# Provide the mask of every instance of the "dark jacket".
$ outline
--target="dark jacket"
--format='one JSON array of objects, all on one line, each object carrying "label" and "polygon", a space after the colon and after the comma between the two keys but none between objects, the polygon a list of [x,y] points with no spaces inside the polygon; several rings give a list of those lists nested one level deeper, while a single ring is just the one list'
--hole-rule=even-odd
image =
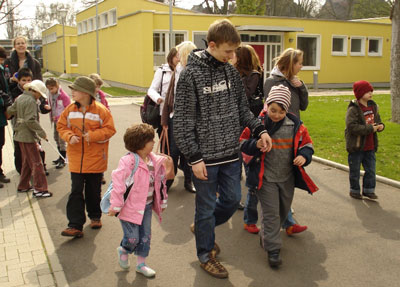
[{"label": "dark jacket", "polygon": [[[377,134],[373,130],[373,125],[366,123],[365,118],[363,112],[360,107],[358,101],[355,99],[349,103],[347,110],[346,117],[346,127],[345,132],[346,146],[346,150],[350,153],[363,150],[365,145],[366,136],[372,133],[374,133],[373,138],[374,138],[374,150],[376,153],[378,146],[378,139]],[[378,107],[374,101],[370,100],[367,104],[368,106],[372,106],[374,115],[374,120],[376,124],[382,124],[380,116],[378,111]]]},{"label": "dark jacket", "polygon": [[[295,179],[295,186],[307,191],[312,194],[319,189],[306,173],[304,167],[311,163],[313,153],[314,153],[312,142],[307,129],[297,117],[289,113],[286,116],[295,123],[293,139],[293,159],[298,155],[302,156],[306,159],[306,163],[302,167],[293,165],[293,172]],[[261,153],[257,146],[257,138],[252,135],[249,129],[246,128],[243,132],[240,138],[241,150],[244,155],[252,157],[247,162],[249,169],[246,180],[246,185],[250,188],[255,188],[259,190],[262,186],[264,174],[264,160],[268,153]],[[259,117],[263,123],[267,116],[266,112],[263,112]]]},{"label": "dark jacket", "polygon": [[7,82],[7,81],[4,76],[4,70],[3,66],[0,66],[0,127],[3,127],[7,125],[7,119],[5,114],[7,107],[9,107],[12,103],[11,98],[9,94],[9,88]]},{"label": "dark jacket", "polygon": [[[33,80],[44,80],[42,79],[41,68],[40,63],[34,58],[33,58],[29,52],[26,52],[26,63],[27,67],[32,71],[33,77],[32,81]],[[4,63],[4,67],[8,66],[8,67],[10,71],[11,78],[19,69],[19,61],[18,56],[16,51],[14,49],[11,54],[10,58],[6,59]],[[11,83],[10,84],[10,89],[12,89],[18,84],[14,82],[13,82]]]},{"label": "dark jacket", "polygon": [[250,112],[243,85],[239,72],[231,64],[219,62],[206,51],[197,49],[190,53],[186,68],[180,75],[176,90],[174,110],[173,129],[175,140],[179,149],[192,165],[204,160],[206,165],[215,165],[238,160],[239,154],[239,137],[244,127],[248,126],[258,136],[265,132],[264,128],[254,115]]},{"label": "dark jacket", "polygon": [[276,86],[281,84],[289,88],[291,95],[291,103],[289,107],[289,112],[295,114],[300,120],[300,110],[305,111],[308,105],[308,91],[304,83],[299,87],[294,87],[290,81],[284,77],[280,71],[276,68],[274,68],[271,73],[271,76],[267,78],[264,84],[264,95],[266,100],[270,91],[273,86]]}]

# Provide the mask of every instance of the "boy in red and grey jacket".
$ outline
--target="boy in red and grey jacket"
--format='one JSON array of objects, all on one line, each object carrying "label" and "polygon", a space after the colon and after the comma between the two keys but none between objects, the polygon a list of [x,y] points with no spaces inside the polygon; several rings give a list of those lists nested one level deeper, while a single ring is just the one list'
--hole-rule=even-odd
[{"label": "boy in red and grey jacket", "polygon": [[246,185],[257,189],[257,196],[261,204],[262,214],[261,237],[264,248],[268,253],[268,260],[271,267],[278,267],[282,262],[280,256],[281,245],[280,230],[282,224],[285,220],[289,211],[294,194],[294,188],[298,187],[312,193],[319,189],[306,173],[303,167],[309,164],[312,160],[313,148],[311,139],[306,128],[295,115],[288,113],[288,109],[290,105],[290,92],[287,87],[281,85],[272,87],[266,101],[267,109],[261,116],[268,133],[272,139],[272,150],[267,153],[260,152],[261,144],[257,138],[252,136],[246,127],[241,136],[241,151],[245,154],[244,159],[248,161],[249,170],[246,181]]}]

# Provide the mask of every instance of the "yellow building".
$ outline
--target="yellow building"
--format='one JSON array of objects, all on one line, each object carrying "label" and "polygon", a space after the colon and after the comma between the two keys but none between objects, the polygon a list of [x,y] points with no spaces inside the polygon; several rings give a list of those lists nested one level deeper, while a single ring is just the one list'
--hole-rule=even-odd
[{"label": "yellow building", "polygon": [[[391,25],[389,19],[366,19],[358,21],[343,21],[274,17],[239,15],[207,15],[173,7],[173,46],[185,40],[193,41],[199,48],[205,48],[204,41],[209,26],[214,20],[227,18],[237,27],[243,43],[250,44],[257,50],[267,77],[273,66],[273,60],[280,52],[289,47],[298,48],[304,51],[304,67],[299,76],[309,85],[313,84],[314,76],[318,76],[319,87],[339,87],[350,86],[352,82],[362,79],[370,81],[376,86],[388,86],[390,79],[390,61]],[[128,1],[104,0],[98,4],[99,30],[99,59],[101,76],[113,85],[146,88],[150,85],[155,68],[164,62],[169,49],[169,7],[165,4],[148,0],[132,0]],[[96,8],[93,6],[77,14],[78,74],[85,74],[96,72]],[[49,45],[49,51],[53,49]]]},{"label": "yellow building", "polygon": [[[63,32],[63,26],[59,24],[56,24],[42,32],[42,44],[43,64],[43,68],[51,72],[60,73],[65,73],[73,75],[78,73],[78,62],[77,31],[76,27],[64,26],[65,36]],[[64,64],[64,57],[66,62]],[[65,52],[65,57],[64,56],[64,50]]]}]

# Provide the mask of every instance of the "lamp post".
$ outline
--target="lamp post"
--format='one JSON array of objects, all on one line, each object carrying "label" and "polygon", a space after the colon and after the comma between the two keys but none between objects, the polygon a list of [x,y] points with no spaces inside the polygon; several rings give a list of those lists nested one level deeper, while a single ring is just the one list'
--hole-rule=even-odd
[{"label": "lamp post", "polygon": [[63,35],[62,39],[63,39],[63,69],[64,76],[66,73],[66,62],[65,45],[65,24],[66,18],[68,11],[69,10],[63,9],[61,10],[59,10],[61,18],[62,18],[62,23]]},{"label": "lamp post", "polygon": [[[45,52],[46,58],[46,71],[47,73],[49,69],[48,68],[48,37],[47,32],[45,36],[46,54]],[[47,23],[43,23],[43,26],[45,29],[46,30],[50,27],[51,23],[45,22]],[[43,38],[42,40],[42,48],[43,46]]]},{"label": "lamp post", "polygon": [[97,70],[97,74],[100,75],[100,65],[99,48],[99,27],[98,10],[98,0],[96,0],[96,22],[95,20],[96,26],[96,52],[97,52],[96,56]]},{"label": "lamp post", "polygon": [[[169,0],[169,32],[169,50],[171,50],[173,46],[173,32],[172,9],[172,4],[173,4],[172,0]],[[166,53],[168,53],[167,50]]]}]

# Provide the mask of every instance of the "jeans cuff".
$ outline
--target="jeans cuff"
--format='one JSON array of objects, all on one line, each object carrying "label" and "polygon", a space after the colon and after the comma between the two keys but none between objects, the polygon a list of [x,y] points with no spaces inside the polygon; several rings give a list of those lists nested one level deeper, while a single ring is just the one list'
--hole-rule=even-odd
[{"label": "jeans cuff", "polygon": [[360,190],[350,189],[350,193],[360,194]]},{"label": "jeans cuff", "polygon": [[375,189],[373,188],[363,188],[363,193],[366,194],[370,194],[375,192]]},{"label": "jeans cuff", "polygon": [[198,255],[199,260],[201,263],[205,263],[210,259],[209,257],[209,253],[204,253],[206,254],[203,254],[199,256]]}]

